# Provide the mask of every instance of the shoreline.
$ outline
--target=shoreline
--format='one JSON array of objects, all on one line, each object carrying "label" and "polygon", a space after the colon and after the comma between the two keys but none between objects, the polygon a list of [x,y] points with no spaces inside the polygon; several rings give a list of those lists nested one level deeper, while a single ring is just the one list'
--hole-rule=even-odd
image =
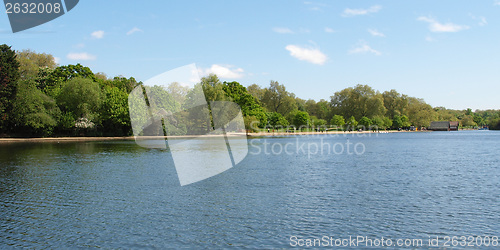
[{"label": "shoreline", "polygon": [[[55,142],[59,143],[64,142],[89,142],[112,141],[135,141],[135,136],[126,136],[124,137],[58,137],[36,138],[0,138],[0,144],[13,143],[38,143],[49,142],[53,143]],[[431,132],[429,131],[403,131],[392,130],[388,131],[384,131],[374,132],[370,131],[354,132],[334,131],[324,132],[297,132],[293,133],[281,132],[269,132],[249,133],[246,135],[243,133],[234,134],[228,133],[228,137],[245,136],[250,138],[255,137],[272,137],[277,136],[318,135],[341,134],[349,135],[352,134],[369,134],[392,133],[422,132]],[[179,139],[201,137],[197,135],[193,135],[191,136],[169,136],[169,138],[174,139]],[[143,137],[143,139],[157,140],[164,139],[168,138],[164,136],[159,136],[157,137]],[[207,135],[209,136],[202,136],[206,138],[213,137],[218,137],[223,135]]]}]

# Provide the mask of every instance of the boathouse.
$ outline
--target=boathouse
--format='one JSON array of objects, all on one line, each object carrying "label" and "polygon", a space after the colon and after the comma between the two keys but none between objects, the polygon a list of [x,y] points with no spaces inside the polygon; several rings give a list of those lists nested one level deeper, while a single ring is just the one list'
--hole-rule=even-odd
[{"label": "boathouse", "polygon": [[429,128],[429,130],[438,131],[458,131],[459,127],[459,122],[457,121],[434,121],[436,122],[431,122],[431,124]]}]

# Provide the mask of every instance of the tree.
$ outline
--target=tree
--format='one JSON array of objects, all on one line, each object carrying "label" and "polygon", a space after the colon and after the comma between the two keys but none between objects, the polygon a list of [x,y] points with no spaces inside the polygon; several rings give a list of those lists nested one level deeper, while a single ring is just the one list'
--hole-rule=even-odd
[{"label": "tree", "polygon": [[403,127],[403,123],[401,117],[402,116],[397,115],[395,116],[394,116],[393,120],[392,124],[393,122],[393,127],[397,129],[401,128]]},{"label": "tree", "polygon": [[391,128],[393,124],[393,120],[392,120],[388,117],[383,117],[383,120],[385,129]]},{"label": "tree", "polygon": [[417,127],[429,127],[431,122],[437,120],[437,115],[435,110],[428,104],[422,99],[411,97],[409,97],[408,100],[407,114],[409,119],[410,125],[404,127],[408,127],[412,124]]},{"label": "tree", "polygon": [[207,102],[210,106],[210,102],[215,101],[230,101],[231,99],[227,97],[226,93],[223,89],[223,84],[215,74],[211,74],[208,76],[204,77],[201,79],[201,83],[205,96]]},{"label": "tree", "polygon": [[55,69],[57,65],[53,56],[49,54],[43,53],[37,53],[33,51],[29,50],[24,50],[17,53],[17,59],[20,65],[19,71],[21,79],[35,79],[38,75],[41,68]]},{"label": "tree", "polygon": [[168,93],[179,103],[183,103],[185,99],[187,94],[189,91],[189,87],[181,85],[181,84],[177,82],[172,82],[167,88]]},{"label": "tree", "polygon": [[62,66],[58,67],[43,79],[41,79],[41,83],[39,86],[39,88],[50,96],[57,100],[59,95],[64,87],[64,84],[70,80],[76,78],[81,78],[88,79],[94,82],[98,82],[98,80],[93,72],[87,67],[82,66],[80,63],[76,65],[72,65]]},{"label": "tree", "polygon": [[265,89],[262,89],[259,85],[255,84],[253,84],[247,87],[247,89],[248,93],[252,95],[254,98],[260,102],[262,101],[265,91]]},{"label": "tree", "polygon": [[20,77],[19,70],[19,64],[16,58],[16,54],[14,50],[10,50],[12,48],[4,44],[0,46],[0,133],[3,133],[10,129],[11,122],[10,121],[12,113],[11,112],[13,106],[13,102],[17,92],[17,81]]},{"label": "tree", "polygon": [[246,88],[234,80],[233,82],[224,82],[222,87],[228,97],[230,97],[233,101],[239,105],[244,116],[253,116],[257,118],[260,122],[259,126],[264,127],[267,123],[267,117],[266,113],[262,107],[260,106],[258,102],[253,96],[249,94]]},{"label": "tree", "polygon": [[471,115],[466,115],[461,119],[460,123],[462,127],[474,127],[478,125],[475,121],[474,123],[473,116]]},{"label": "tree", "polygon": [[277,81],[271,81],[269,88],[265,89],[264,95],[262,101],[267,110],[273,112],[277,112],[283,115],[285,115],[296,109],[297,109],[297,105],[295,101],[295,96],[287,91],[284,85],[280,85]]},{"label": "tree", "polygon": [[382,115],[385,115],[386,110],[384,106],[383,98],[381,94],[377,92],[367,85],[358,85],[353,88],[347,88],[341,91],[335,93],[331,98],[330,104],[334,113],[340,114],[344,116],[344,117],[353,116],[357,119],[361,119],[362,116],[371,117]]},{"label": "tree", "polygon": [[411,124],[408,117],[406,115],[402,115],[404,116],[401,116],[401,126],[404,128],[410,127],[411,125]]},{"label": "tree", "polygon": [[358,122],[356,120],[354,116],[352,116],[347,120],[346,124],[347,126],[347,130],[353,131],[358,126]]},{"label": "tree", "polygon": [[36,83],[32,79],[19,81],[19,89],[13,105],[13,120],[15,124],[16,133],[24,135],[29,135],[44,136],[51,135],[58,122],[61,112],[57,106],[55,100],[45,94],[36,87]]},{"label": "tree", "polygon": [[387,128],[384,121],[384,118],[379,116],[377,116],[370,120],[372,120],[372,128],[375,130],[381,129],[385,129]]},{"label": "tree", "polygon": [[69,129],[68,124],[70,125],[80,119],[85,119],[91,123],[95,123],[99,122],[99,117],[102,100],[102,92],[97,83],[88,78],[73,78],[65,84],[57,100],[57,102],[61,110],[66,115],[63,115],[66,126],[64,129]]},{"label": "tree", "polygon": [[331,125],[335,126],[340,129],[342,129],[346,122],[345,121],[344,117],[340,115],[334,115],[330,122]]},{"label": "tree", "polygon": [[246,116],[245,118],[244,116],[244,121],[247,134],[248,136],[248,132],[258,132],[258,124],[261,122],[254,116]]},{"label": "tree", "polygon": [[327,119],[330,112],[329,108],[329,104],[326,100],[322,99],[318,102],[315,101],[311,99],[305,102],[305,111],[309,113],[311,116],[315,116],[319,119]]},{"label": "tree", "polygon": [[399,116],[405,113],[408,106],[408,96],[400,94],[395,90],[393,89],[389,91],[386,91],[382,94],[384,106],[387,109],[386,114],[390,119],[394,119],[395,116]]},{"label": "tree", "polygon": [[265,115],[267,115],[267,120],[270,126],[275,129],[280,128],[284,128],[288,126],[289,126],[289,122],[279,113],[275,112],[269,112]]},{"label": "tree", "polygon": [[360,119],[358,124],[362,126],[363,126],[363,130],[368,130],[372,124],[372,120],[365,116]]},{"label": "tree", "polygon": [[301,130],[308,126],[308,123],[310,119],[310,117],[308,113],[303,111],[299,111],[295,114],[294,118],[294,122],[293,124]]},{"label": "tree", "polygon": [[122,136],[130,134],[131,126],[128,104],[128,94],[116,87],[106,86],[103,90],[104,94],[104,98],[102,106],[101,116],[103,129],[104,133],[111,135],[118,136]]}]

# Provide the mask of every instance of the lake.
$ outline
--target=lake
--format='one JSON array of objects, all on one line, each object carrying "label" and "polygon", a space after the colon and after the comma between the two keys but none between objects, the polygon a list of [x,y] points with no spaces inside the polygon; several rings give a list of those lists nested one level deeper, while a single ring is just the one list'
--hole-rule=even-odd
[{"label": "lake", "polygon": [[[307,243],[324,244],[347,243],[348,237],[363,237],[375,244],[388,239],[395,245],[397,240],[422,239],[425,248],[431,239],[443,246],[454,244],[460,248],[458,238],[452,242],[452,237],[467,237],[465,243],[482,248],[488,243],[491,248],[500,235],[500,131],[460,131],[451,132],[374,134],[360,137],[357,133],[337,136],[327,135],[254,138],[249,141],[249,154],[241,163],[221,174],[186,186],[180,186],[170,153],[166,150],[141,148],[131,141],[63,143],[0,144],[0,247],[59,248],[284,248],[295,246],[305,247]],[[330,151],[310,150],[321,144],[331,146]]]}]

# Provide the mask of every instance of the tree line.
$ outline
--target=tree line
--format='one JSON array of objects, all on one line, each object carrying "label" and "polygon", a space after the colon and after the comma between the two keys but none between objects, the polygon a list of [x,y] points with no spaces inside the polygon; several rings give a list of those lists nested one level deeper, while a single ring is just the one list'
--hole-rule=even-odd
[{"label": "tree line", "polygon": [[[108,78],[104,73],[93,73],[91,69],[80,64],[58,66],[52,55],[29,50],[15,51],[5,44],[0,46],[0,137],[13,136],[23,137],[38,136],[127,136],[132,134],[129,110],[129,95],[133,89],[143,84],[132,78],[118,77]],[[320,128],[334,127],[344,129],[375,126],[380,129],[394,129],[414,127],[428,127],[431,121],[459,121],[462,127],[477,127],[488,126],[492,129],[500,129],[500,110],[450,110],[443,107],[432,107],[421,99],[401,94],[394,90],[379,92],[367,85],[357,85],[334,93],[329,100],[305,100],[288,91],[284,85],[272,80],[267,88],[254,84],[246,87],[235,81],[223,82],[214,74],[202,78],[200,83],[207,101],[231,101],[240,105],[247,129],[260,130],[295,127],[305,127]],[[172,83],[161,93],[173,101],[168,105],[180,108],[189,101],[193,91],[177,83]]]}]

